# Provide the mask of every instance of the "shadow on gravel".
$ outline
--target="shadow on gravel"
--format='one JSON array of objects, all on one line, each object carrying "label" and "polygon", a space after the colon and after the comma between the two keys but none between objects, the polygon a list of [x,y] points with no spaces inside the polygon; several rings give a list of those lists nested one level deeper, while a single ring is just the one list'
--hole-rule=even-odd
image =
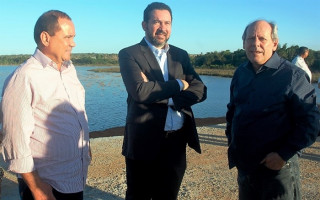
[{"label": "shadow on gravel", "polygon": [[229,146],[227,144],[227,138],[224,136],[220,136],[209,134],[199,134],[199,138],[200,142],[206,144],[222,146],[227,146],[225,147]]},{"label": "shadow on gravel", "polygon": [[312,146],[308,147],[308,148],[316,150],[320,150],[320,147],[315,146]]},{"label": "shadow on gravel", "polygon": [[304,153],[303,151],[301,158],[310,160],[318,162],[320,162],[320,155],[309,153]]},{"label": "shadow on gravel", "polygon": [[306,159],[313,161],[320,162],[320,155],[319,151],[320,153],[320,137],[318,137],[316,141],[312,146],[308,147],[308,149],[311,149],[319,154],[313,153],[307,153],[303,151],[302,154],[301,158]]},{"label": "shadow on gravel", "polygon": [[86,186],[84,193],[84,199],[87,200],[124,200],[124,198],[122,198],[107,192],[99,190],[99,189],[91,187],[92,186]]},{"label": "shadow on gravel", "polygon": [[[5,200],[16,200],[20,199],[18,189],[18,185],[17,183],[6,178],[3,178],[1,185],[1,190],[0,199]],[[92,186],[86,186],[85,188],[84,195],[84,199],[87,200],[125,200],[122,198],[107,192],[99,190],[99,189],[91,187]]]}]

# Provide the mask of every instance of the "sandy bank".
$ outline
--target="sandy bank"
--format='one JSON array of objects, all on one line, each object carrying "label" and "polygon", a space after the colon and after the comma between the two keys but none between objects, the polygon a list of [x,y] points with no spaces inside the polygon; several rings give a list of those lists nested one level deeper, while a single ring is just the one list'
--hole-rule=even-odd
[{"label": "sandy bank", "polygon": [[[197,128],[199,133],[203,153],[199,155],[188,147],[188,166],[179,194],[179,200],[237,200],[236,169],[229,170],[227,164],[227,141],[224,135],[225,124],[219,124],[210,126],[202,126]],[[85,200],[120,200],[124,199],[126,186],[125,181],[125,168],[124,159],[121,154],[122,136],[117,136],[113,137],[108,137],[92,138],[91,140],[93,159],[89,169],[89,175],[85,192]],[[310,147],[306,149],[303,156],[300,160],[301,175],[303,199],[320,199],[320,140],[318,137],[318,141]],[[2,193],[3,192],[2,200],[18,200],[17,184],[14,175],[7,172],[3,181]]]}]

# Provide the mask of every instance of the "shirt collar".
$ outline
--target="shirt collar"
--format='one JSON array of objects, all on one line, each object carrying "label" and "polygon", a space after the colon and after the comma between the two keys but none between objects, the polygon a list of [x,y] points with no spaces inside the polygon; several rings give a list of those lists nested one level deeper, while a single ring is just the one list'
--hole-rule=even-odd
[{"label": "shirt collar", "polygon": [[[278,69],[280,67],[281,63],[281,59],[279,55],[275,52],[273,54],[267,62],[263,65],[262,65],[258,71],[260,71],[266,68]],[[249,60],[247,67],[252,67],[253,69],[253,66],[251,62]]]},{"label": "shirt collar", "polygon": [[264,66],[270,68],[277,69],[279,68],[281,64],[281,60],[279,55],[275,52],[274,52],[270,59],[264,64]]},{"label": "shirt collar", "polygon": [[297,56],[297,60],[298,59],[304,60],[305,59],[300,56]]},{"label": "shirt collar", "polygon": [[166,43],[165,46],[165,48],[163,49],[159,49],[157,48],[153,45],[144,37],[145,40],[152,52],[157,56],[159,56],[163,54],[163,53],[167,53],[170,47],[169,48],[169,44]]},{"label": "shirt collar", "polygon": [[[34,58],[39,61],[44,68],[49,66],[55,68],[53,69],[57,69],[57,64],[53,61],[47,56],[41,52],[37,47],[33,55]],[[70,60],[68,61],[64,61],[61,68],[63,70],[65,68],[69,68],[72,63],[72,61]]]}]

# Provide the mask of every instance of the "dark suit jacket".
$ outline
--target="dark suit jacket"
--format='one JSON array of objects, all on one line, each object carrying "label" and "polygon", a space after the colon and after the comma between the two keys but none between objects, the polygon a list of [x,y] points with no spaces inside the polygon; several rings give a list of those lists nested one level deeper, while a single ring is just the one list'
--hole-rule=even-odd
[{"label": "dark suit jacket", "polygon": [[[206,99],[206,87],[196,73],[191,65],[189,57],[187,52],[172,45],[171,44],[167,55],[169,78],[168,82],[164,80],[160,67],[154,55],[148,46],[144,39],[140,43],[124,49],[119,52],[119,61],[121,74],[128,94],[127,103],[127,114],[122,154],[128,158],[145,160],[152,159],[157,155],[164,139],[164,130],[168,106],[168,99],[172,98],[176,109],[184,113],[185,117],[184,128],[188,144],[192,148],[201,153],[200,145],[193,114],[191,107],[193,104],[198,103]],[[184,91],[180,91],[180,87],[176,79],[181,79],[186,80],[189,84],[189,88]],[[141,75],[142,71],[147,77],[150,82],[144,82]]]}]

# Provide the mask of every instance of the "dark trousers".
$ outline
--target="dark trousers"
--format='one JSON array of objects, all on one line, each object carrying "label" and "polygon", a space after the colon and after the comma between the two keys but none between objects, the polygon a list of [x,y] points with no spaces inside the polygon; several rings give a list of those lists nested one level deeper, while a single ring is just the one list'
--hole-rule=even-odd
[{"label": "dark trousers", "polygon": [[170,134],[165,140],[159,156],[154,160],[150,161],[142,160],[134,160],[126,158],[126,169],[127,183],[126,200],[176,200],[178,195],[179,190],[186,168],[186,143],[183,135],[177,134]]},{"label": "dark trousers", "polygon": [[300,187],[301,189],[300,180],[300,174],[298,161],[297,154],[294,157],[290,159],[284,167],[280,171],[271,170],[262,165],[253,173],[249,175],[245,175],[238,171],[239,198],[239,200],[269,200],[273,199],[282,200],[301,200]]},{"label": "dark trousers", "polygon": [[[66,194],[67,193],[61,193],[56,190],[53,187],[53,195],[55,196],[56,200],[83,200],[83,192],[74,193],[70,193]],[[32,195],[31,191],[27,185],[22,178],[18,178],[19,187],[19,191],[21,200],[34,200],[33,196]]]}]

